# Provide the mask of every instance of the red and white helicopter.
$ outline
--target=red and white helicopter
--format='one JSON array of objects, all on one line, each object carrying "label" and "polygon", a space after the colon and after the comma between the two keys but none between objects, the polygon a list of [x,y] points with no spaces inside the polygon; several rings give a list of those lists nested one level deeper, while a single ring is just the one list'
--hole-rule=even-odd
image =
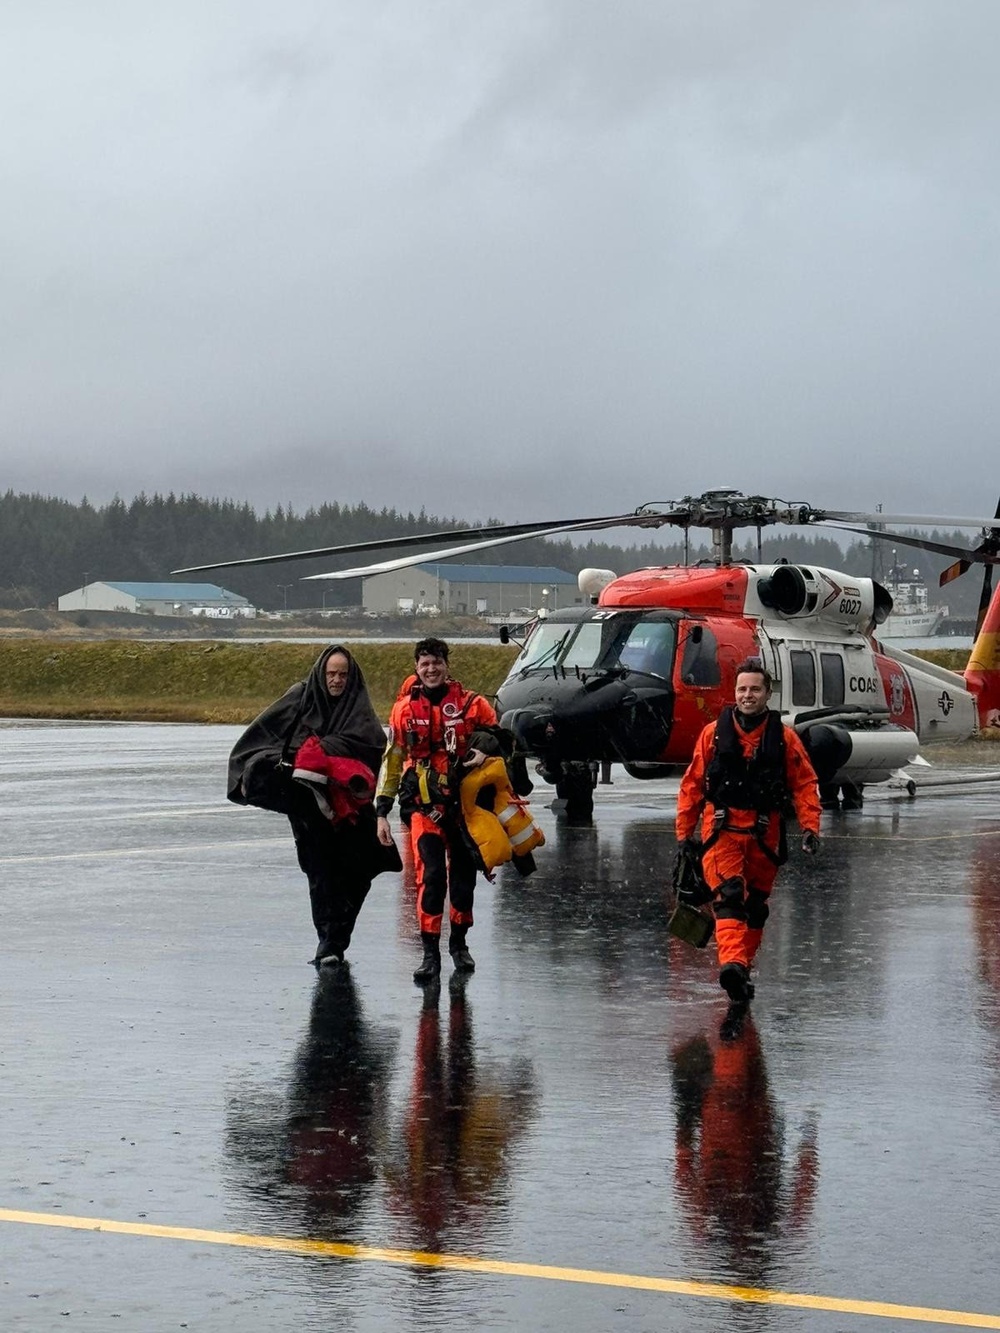
[{"label": "red and white helicopter", "polygon": [[[716,489],[700,496],[644,506],[628,514],[553,523],[533,523],[436,533],[229,562],[256,564],[462,539],[464,543],[311,578],[340,579],[378,574],[540,536],[626,527],[678,526],[688,539],[691,529],[710,529],[713,551],[711,562],[641,569],[617,577],[612,571],[583,570],[579,582],[590,603],[537,616],[496,699],[501,721],[515,736],[517,762],[533,757],[542,776],[554,783],[570,817],[589,818],[598,774],[618,762],[635,777],[666,777],[686,766],[700,731],[733,698],[736,665],[748,657],[760,658],[775,681],[771,705],[805,739],[827,804],[859,805],[862,785],[886,781],[916,759],[925,744],[968,739],[984,727],[1000,725],[1000,587],[992,593],[992,567],[1000,562],[1000,506],[992,519],[836,511]],[[976,641],[964,675],[949,671],[878,640],[878,628],[892,611],[892,596],[879,582],[809,565],[733,562],[732,537],[738,528],[761,528],[775,524],[831,527],[951,556],[955,562],[940,578],[943,583],[978,564],[985,566]],[[885,529],[889,526],[980,528],[979,544],[968,550]],[[197,567],[198,572],[227,566],[223,563]]]}]

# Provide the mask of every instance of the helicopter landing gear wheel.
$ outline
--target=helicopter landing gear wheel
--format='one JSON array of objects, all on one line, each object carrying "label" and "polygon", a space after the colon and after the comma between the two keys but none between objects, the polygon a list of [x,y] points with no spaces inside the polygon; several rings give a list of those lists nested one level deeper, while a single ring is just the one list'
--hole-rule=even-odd
[{"label": "helicopter landing gear wheel", "polygon": [[593,819],[595,774],[589,764],[581,762],[564,763],[555,783],[557,797],[566,802],[565,813],[567,821],[571,823],[590,823]]}]

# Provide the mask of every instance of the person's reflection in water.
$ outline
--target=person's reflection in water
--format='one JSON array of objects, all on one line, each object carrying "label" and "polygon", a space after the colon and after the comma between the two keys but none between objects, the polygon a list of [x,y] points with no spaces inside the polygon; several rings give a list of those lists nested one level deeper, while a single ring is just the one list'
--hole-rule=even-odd
[{"label": "person's reflection in water", "polygon": [[713,1278],[753,1285],[764,1285],[779,1250],[804,1230],[814,1199],[818,1170],[816,1130],[811,1120],[804,1125],[790,1167],[786,1172],[783,1124],[770,1091],[760,1040],[751,1017],[747,1017],[735,1036],[699,1035],[676,1047],[671,1056],[676,1122],[675,1178],[678,1197],[699,1248],[708,1250],[707,1271]]},{"label": "person's reflection in water", "polygon": [[277,1210],[304,1234],[324,1239],[347,1239],[351,1235],[345,1223],[357,1216],[376,1178],[388,1138],[389,1087],[398,1039],[394,1032],[374,1033],[365,1019],[354,982],[346,968],[318,975],[306,1034],[296,1054],[287,1099],[280,1111],[269,1117],[266,1099],[252,1098],[231,1107],[227,1128],[227,1155],[253,1167],[255,1191],[266,1201],[266,1211]]},{"label": "person's reflection in water", "polygon": [[447,991],[447,1027],[442,1031],[440,982],[427,988],[418,1027],[412,1094],[407,1114],[398,1132],[389,1169],[389,1211],[403,1225],[401,1244],[435,1252],[447,1247],[452,1237],[465,1249],[480,1242],[507,1203],[514,1145],[522,1138],[535,1110],[536,1094],[531,1063],[522,1057],[497,1064],[477,1059],[464,976],[452,977]]},{"label": "person's reflection in water", "polygon": [[975,843],[970,864],[970,884],[972,892],[972,920],[976,951],[976,972],[978,983],[977,1015],[986,1028],[996,1034],[998,1055],[993,1062],[994,1097],[1000,1096],[1000,835],[987,833]]}]

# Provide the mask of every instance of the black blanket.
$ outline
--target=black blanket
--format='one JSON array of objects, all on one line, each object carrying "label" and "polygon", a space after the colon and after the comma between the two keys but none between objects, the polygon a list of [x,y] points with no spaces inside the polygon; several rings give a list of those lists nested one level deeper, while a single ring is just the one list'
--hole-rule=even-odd
[{"label": "black blanket", "polygon": [[[243,785],[248,765],[260,756],[293,758],[299,746],[311,735],[317,737],[328,754],[357,760],[365,764],[377,775],[385,743],[385,731],[371,704],[361,669],[347,649],[340,645],[332,645],[321,654],[305,679],[292,685],[287,692],[267,708],[249,725],[232,750],[228,768],[227,799],[239,804],[249,804]],[[332,653],[342,653],[349,664],[347,685],[340,695],[331,695],[327,689],[325,675],[326,662]]]}]

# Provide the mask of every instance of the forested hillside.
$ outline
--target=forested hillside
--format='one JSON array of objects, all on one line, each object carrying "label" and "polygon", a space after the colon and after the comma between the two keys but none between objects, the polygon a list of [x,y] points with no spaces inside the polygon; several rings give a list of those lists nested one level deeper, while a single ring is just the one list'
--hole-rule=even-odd
[{"label": "forested hillside", "polygon": [[[64,592],[98,580],[158,581],[169,578],[171,570],[182,566],[469,526],[462,516],[440,517],[331,502],[298,514],[280,505],[260,515],[246,503],[187,495],[139,495],[127,503],[119,498],[104,506],[9,491],[0,498],[0,607],[50,606]],[[327,606],[358,604],[361,590],[358,580],[324,586],[298,582],[305,575],[358,563],[358,559],[325,557],[291,564],[218,571],[203,577],[243,595],[263,609],[288,608],[319,606],[325,589]],[[623,571],[684,560],[682,543],[629,546],[534,539],[461,558],[482,563],[552,565],[574,573],[587,565]],[[844,548],[828,537],[778,530],[763,542],[763,559],[820,564],[860,575],[873,573],[872,553],[863,538]],[[937,574],[948,560],[900,547],[902,564],[919,569],[931,585],[931,602],[948,601],[953,614],[970,614],[978,602],[980,579],[976,570],[938,593]],[[874,575],[886,581],[891,560],[891,543],[887,543]],[[970,534],[938,533],[936,539],[967,546],[975,544]],[[756,559],[755,539],[736,548],[739,558]],[[708,545],[692,545],[690,560],[709,557]],[[515,521],[517,516],[507,515],[495,522]]]}]

